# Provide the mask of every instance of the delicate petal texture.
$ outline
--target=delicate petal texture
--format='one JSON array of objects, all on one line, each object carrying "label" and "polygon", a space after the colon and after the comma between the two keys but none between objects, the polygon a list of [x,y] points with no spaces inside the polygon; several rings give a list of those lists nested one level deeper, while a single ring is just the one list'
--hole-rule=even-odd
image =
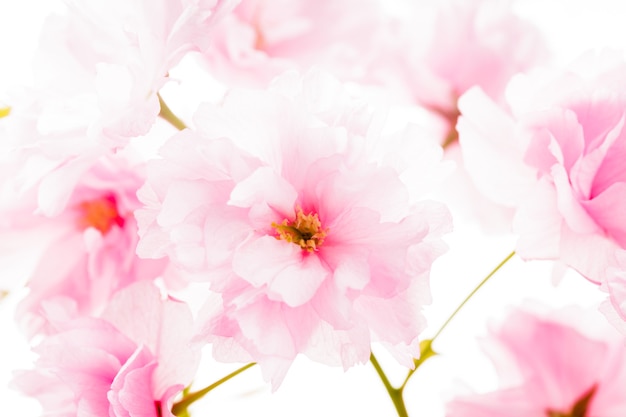
[{"label": "delicate petal texture", "polygon": [[306,0],[247,0],[240,3],[233,12],[216,25],[213,44],[205,50],[206,59],[212,73],[229,83],[252,85],[265,85],[275,76],[289,69],[304,70],[314,65],[330,70],[342,78],[353,78],[361,75],[366,62],[373,57],[372,50],[378,39],[377,35],[382,25],[382,10],[375,0],[318,0],[314,2]]},{"label": "delicate petal texture", "polygon": [[603,311],[614,325],[621,331],[626,334],[626,251],[619,251],[616,256],[614,263],[606,270],[606,285],[610,294],[607,305],[605,305],[605,310]]},{"label": "delicate petal texture", "polygon": [[[462,96],[473,88],[480,87],[488,98],[505,107],[505,86],[516,73],[533,70],[548,55],[545,40],[538,27],[518,13],[518,3],[524,2],[515,0],[412,0],[395,3],[400,9],[388,22],[379,58],[369,71],[369,78],[397,93],[393,98],[417,107],[430,128],[429,136],[433,136],[445,149],[446,159],[459,163],[458,167],[443,186],[435,190],[435,196],[450,205],[453,211],[473,222],[478,220],[485,231],[503,233],[509,232],[512,213],[511,207],[518,187],[525,188],[528,184],[518,172],[524,170],[522,161],[516,160],[515,149],[525,145],[501,141],[503,134],[512,139],[517,136],[514,124],[501,115],[502,110],[488,109],[483,99],[482,105],[463,105]],[[470,126],[459,118],[461,112],[471,112],[476,123]],[[459,142],[459,130],[480,140]],[[487,176],[487,181],[471,181],[469,175]],[[499,174],[495,175],[484,166],[485,159]],[[490,122],[484,125],[479,120],[484,118]],[[493,201],[486,201],[485,194]]]},{"label": "delicate petal texture", "polygon": [[64,97],[80,95],[93,97],[93,117],[90,122],[90,130],[96,130],[109,140],[109,145],[124,144],[129,138],[145,134],[154,122],[159,111],[159,102],[156,94],[166,82],[168,73],[188,51],[198,51],[207,47],[211,39],[210,35],[216,23],[237,4],[237,0],[196,1],[180,0],[157,0],[104,1],[100,0],[76,1],[70,0],[67,15],[50,17],[44,28],[41,48],[36,60],[37,66],[36,76],[39,88],[60,93]]},{"label": "delicate petal texture", "polygon": [[[407,3],[402,14],[388,22],[390,32],[385,43],[384,54],[376,67],[376,76],[386,84],[401,87],[413,102],[417,102],[439,116],[446,125],[446,134],[454,134],[454,127],[458,116],[457,101],[460,96],[474,86],[478,86],[497,102],[503,102],[506,84],[514,74],[531,69],[548,54],[541,31],[529,21],[516,14],[513,0],[445,0],[439,1],[415,0]],[[451,135],[446,141],[455,141]]]},{"label": "delicate petal texture", "polygon": [[[420,58],[425,60],[433,78],[443,80],[447,85],[447,94],[440,92],[436,95],[440,100],[447,97],[458,97],[471,86],[479,86],[494,98],[499,99],[509,78],[518,72],[530,68],[546,52],[542,45],[542,37],[538,30],[529,22],[522,19],[514,14],[510,2],[477,0],[465,2],[457,1],[445,1],[436,5],[435,20],[425,26],[434,32],[421,36],[431,42],[414,49],[417,53],[411,57],[417,65]],[[445,108],[445,103],[436,103],[437,98],[425,96],[423,102]],[[424,2],[420,11],[429,17],[427,2]],[[416,31],[425,30],[419,25],[413,25]],[[416,78],[416,87],[422,85],[419,81],[427,81]],[[420,37],[417,33],[415,38],[420,42]],[[432,90],[426,89],[426,94]],[[414,90],[420,94],[418,88]]]},{"label": "delicate petal texture", "polygon": [[[137,283],[117,293],[105,315],[111,320],[88,318],[54,321],[56,333],[46,336],[35,349],[39,356],[34,370],[20,372],[12,383],[19,389],[37,398],[45,408],[46,416],[55,417],[77,416],[142,417],[159,417],[172,415],[167,410],[157,414],[157,403],[170,408],[174,397],[191,382],[198,364],[199,352],[191,347],[192,316],[188,307],[181,302],[163,299],[158,289],[150,283]],[[42,390],[41,381],[48,386]]]},{"label": "delicate petal texture", "polygon": [[161,398],[171,386],[180,384],[185,385],[193,379],[199,360],[199,352],[188,342],[193,332],[193,318],[188,306],[184,303],[173,299],[163,299],[158,289],[150,283],[142,282],[136,284],[128,291],[119,292],[109,304],[102,317],[115,325],[122,332],[127,335],[139,346],[143,346],[155,355],[159,365],[153,372],[153,393],[157,398]]},{"label": "delicate petal texture", "polygon": [[[591,338],[572,327],[557,321],[535,316],[527,312],[517,311],[509,316],[502,327],[494,333],[494,339],[488,339],[484,342],[489,351],[495,353],[493,359],[503,382],[502,390],[453,400],[448,406],[447,416],[480,417],[500,416],[505,417],[547,417],[548,411],[570,415],[572,408],[587,396],[591,395],[584,416],[618,417],[626,411],[626,399],[623,394],[626,381],[626,350],[621,339],[609,329],[598,326],[605,331],[603,339]],[[518,376],[510,379],[514,372]]]},{"label": "delicate petal texture", "polygon": [[517,206],[521,204],[526,193],[533,185],[535,181],[533,170],[526,166],[520,156],[528,145],[527,140],[519,135],[513,120],[479,89],[473,88],[463,95],[459,101],[459,108],[462,114],[457,126],[460,135],[459,139],[464,161],[465,168],[474,180],[479,191],[495,202],[507,206]]},{"label": "delicate petal texture", "polygon": [[[220,107],[204,105],[195,117],[199,132],[185,131],[168,141],[161,151],[163,159],[149,164],[149,179],[139,194],[146,207],[136,213],[140,228],[139,254],[151,257],[166,256],[212,286],[221,296],[220,308],[206,310],[200,340],[211,341],[218,358],[259,361],[265,376],[278,384],[295,356],[302,353],[322,362],[345,366],[368,360],[371,341],[381,341],[412,367],[412,357],[419,355],[418,334],[425,324],[419,310],[429,301],[428,276],[431,264],[444,250],[440,237],[450,229],[449,213],[441,204],[422,201],[407,189],[396,166],[381,161],[396,161],[393,156],[370,155],[368,150],[382,147],[367,145],[381,139],[377,126],[372,126],[373,116],[360,101],[350,98],[336,80],[316,70],[300,77],[290,73],[276,80],[269,91],[229,91]],[[246,355],[224,354],[233,346]],[[379,314],[383,309],[390,312],[383,317]],[[170,203],[180,209],[169,211]]]},{"label": "delicate petal texture", "polygon": [[153,357],[148,349],[142,346],[136,350],[133,354],[124,364],[111,383],[110,390],[107,395],[110,405],[111,415],[123,417],[151,417],[155,415],[155,407],[151,384],[146,382],[150,382],[157,363],[153,361]]},{"label": "delicate petal texture", "polygon": [[158,137],[152,128],[160,111],[158,93],[168,79],[168,73],[189,51],[198,51],[207,47],[215,24],[237,4],[239,0],[171,0],[143,1],[68,0],[64,15],[51,15],[43,25],[39,49],[34,60],[34,87],[28,90],[12,104],[11,117],[6,118],[6,136],[12,142],[7,151],[11,174],[7,182],[18,197],[35,189],[39,210],[49,216],[57,215],[67,203],[79,179],[102,157],[127,146],[133,139],[150,133]]},{"label": "delicate petal texture", "polygon": [[120,156],[101,159],[85,173],[78,177],[66,204],[54,216],[48,216],[32,214],[36,205],[32,200],[4,213],[11,228],[29,236],[23,251],[31,251],[36,248],[41,252],[28,279],[29,294],[19,305],[17,315],[18,321],[30,335],[48,329],[44,304],[53,300],[62,301],[78,315],[97,315],[101,313],[114,293],[136,281],[156,279],[163,273],[167,264],[161,261],[139,259],[134,253],[137,242],[137,226],[132,212],[140,205],[135,194],[142,182],[142,166],[133,166]]},{"label": "delicate petal texture", "polygon": [[[607,285],[606,269],[615,262],[615,251],[626,249],[624,214],[626,207],[626,178],[622,164],[626,142],[625,124],[626,92],[625,63],[609,59],[603,54],[586,54],[569,70],[546,81],[538,77],[518,78],[512,86],[513,90],[528,89],[526,97],[510,101],[512,116],[500,110],[480,90],[471,90],[460,99],[460,107],[463,113],[459,122],[460,142],[468,170],[478,188],[495,201],[516,208],[513,231],[520,236],[516,251],[526,259],[558,259],[609,291],[615,286]],[[507,184],[499,179],[515,177]],[[508,162],[508,169],[501,164],[501,160]],[[612,299],[623,297],[613,293]]]}]

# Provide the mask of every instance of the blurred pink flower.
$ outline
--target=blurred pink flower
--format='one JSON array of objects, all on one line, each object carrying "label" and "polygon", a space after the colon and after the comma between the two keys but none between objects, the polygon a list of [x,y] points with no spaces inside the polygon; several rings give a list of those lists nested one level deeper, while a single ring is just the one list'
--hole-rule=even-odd
[{"label": "blurred pink flower", "polygon": [[93,0],[70,1],[65,14],[49,16],[42,29],[39,48],[34,60],[34,88],[11,97],[12,114],[4,120],[7,141],[11,143],[0,174],[8,173],[6,181],[18,194],[34,188],[38,190],[39,208],[47,214],[58,213],[58,202],[65,202],[77,179],[91,168],[101,156],[126,147],[131,139],[150,133],[158,138],[159,132],[151,129],[161,108],[156,94],[168,80],[168,72],[189,52],[205,49],[211,41],[210,35],[216,22],[236,5],[239,0],[115,0],[111,1]]},{"label": "blurred pink flower", "polygon": [[554,80],[534,86],[530,81],[521,86],[528,97],[521,97],[519,102],[509,102],[515,111],[513,117],[499,108],[478,89],[472,90],[460,99],[462,114],[458,127],[466,167],[479,189],[493,201],[517,209],[512,230],[520,235],[516,251],[525,259],[551,259],[560,260],[594,282],[601,282],[607,267],[614,262],[615,250],[626,249],[626,225],[621,214],[626,210],[626,176],[620,164],[625,155],[626,137],[623,129],[626,100],[626,80],[623,76],[626,64],[606,62],[606,58],[586,55],[576,68]]},{"label": "blurred pink flower", "polygon": [[129,138],[146,134],[154,122],[160,109],[157,93],[166,82],[170,70],[190,51],[199,51],[208,47],[215,24],[235,6],[239,0],[115,0],[111,1],[93,0],[70,0],[65,15],[51,16],[43,27],[39,51],[35,61],[36,86],[46,95],[59,95],[64,101],[81,100],[90,110],[89,131],[100,133],[109,146],[124,146]]},{"label": "blurred pink flower", "polygon": [[456,141],[455,125],[458,116],[457,99],[472,86],[480,86],[490,97],[499,102],[503,102],[505,86],[514,74],[531,69],[547,56],[544,38],[538,28],[515,13],[513,9],[513,2],[508,0],[447,0],[441,1],[418,0],[410,2],[401,15],[389,22],[391,26],[385,58],[380,60],[379,70],[389,83],[405,89],[411,99],[440,116],[447,126],[445,143]]},{"label": "blurred pink flower", "polygon": [[531,70],[547,58],[546,42],[539,29],[515,11],[516,0],[414,0],[405,2],[394,2],[398,8],[388,20],[386,31],[380,43],[386,45],[378,51],[379,57],[368,70],[368,79],[398,92],[397,99],[426,111],[422,119],[445,150],[445,158],[456,163],[457,168],[444,185],[435,191],[436,198],[448,204],[458,220],[465,216],[470,222],[479,222],[483,230],[492,233],[504,233],[508,231],[513,212],[493,204],[478,192],[465,171],[464,162],[458,143],[457,120],[460,114],[457,104],[459,97],[472,86],[479,86],[497,103],[504,104],[505,87],[512,76],[519,72]]},{"label": "blurred pink flower", "polygon": [[383,21],[382,10],[375,0],[317,0],[246,0],[238,5],[233,12],[218,23],[214,33],[214,41],[205,52],[210,71],[219,79],[239,85],[256,86],[266,86],[272,78],[288,69],[305,70],[314,65],[331,71],[340,78],[353,78],[361,76],[378,40],[378,31]]},{"label": "blurred pink flower", "polygon": [[[58,212],[47,215],[37,212],[35,203],[24,203],[4,213],[7,231],[2,238],[24,247],[21,251],[40,253],[28,277],[27,287],[31,290],[18,307],[17,317],[29,335],[46,329],[45,304],[55,300],[80,315],[98,314],[102,312],[114,292],[138,280],[155,279],[163,272],[167,264],[163,261],[139,259],[134,252],[138,240],[136,223],[132,212],[140,206],[135,193],[144,181],[141,175],[142,166],[132,166],[120,157],[103,158],[81,177],[67,180],[77,182],[70,185],[72,192],[58,207]],[[19,235],[19,241],[14,240],[14,236]]]},{"label": "blurred pink flower", "polygon": [[303,353],[318,361],[347,367],[368,360],[371,341],[384,342],[406,366],[412,366],[412,357],[419,355],[418,336],[425,324],[420,309],[430,300],[428,278],[431,264],[445,249],[440,237],[451,228],[447,208],[435,202],[421,201],[409,205],[410,194],[397,171],[382,160],[393,155],[367,155],[374,141],[380,140],[367,107],[349,98],[336,81],[320,72],[311,72],[301,79],[290,73],[275,82],[271,91],[232,91],[218,108],[205,105],[194,118],[200,132],[186,130],[170,140],[161,151],[164,160],[151,162],[147,182],[138,195],[147,208],[136,211],[141,237],[137,252],[142,256],[160,257],[166,255],[204,280],[209,280],[223,300],[212,302],[202,337],[214,343],[213,351],[221,360],[242,360],[238,353],[247,351],[246,358],[260,362],[266,376],[278,383],[297,354]]},{"label": "blurred pink flower", "polygon": [[608,328],[601,338],[590,337],[574,328],[555,320],[539,317],[523,311],[517,311],[507,317],[500,328],[493,332],[495,336],[484,341],[485,350],[489,351],[503,386],[498,391],[457,398],[448,405],[447,417],[568,417],[572,416],[589,417],[593,416],[616,417],[626,415],[626,348],[623,340]]},{"label": "blurred pink flower", "polygon": [[34,350],[39,356],[34,370],[22,371],[16,375],[12,385],[24,393],[37,398],[44,408],[46,416],[55,417],[80,416],[98,416],[121,417],[137,416],[174,417],[170,410],[175,397],[193,380],[198,364],[200,353],[189,345],[193,327],[191,312],[186,304],[172,299],[163,299],[158,289],[151,283],[138,283],[117,293],[104,313],[103,319],[87,318],[65,320],[59,317],[53,320],[56,332],[46,337]]}]

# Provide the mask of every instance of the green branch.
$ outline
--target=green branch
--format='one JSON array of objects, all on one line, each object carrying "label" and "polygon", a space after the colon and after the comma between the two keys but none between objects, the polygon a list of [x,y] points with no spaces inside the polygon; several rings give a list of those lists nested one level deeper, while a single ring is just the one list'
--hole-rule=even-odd
[{"label": "green branch", "polygon": [[161,96],[157,92],[157,96],[159,100],[160,108],[159,116],[168,122],[173,126],[179,130],[183,130],[187,127],[183,121],[174,114],[164,101]]},{"label": "green branch", "polygon": [[180,416],[184,414],[189,406],[206,395],[208,393],[217,387],[241,373],[255,365],[255,363],[251,363],[242,367],[212,384],[199,391],[186,395],[182,400],[173,405],[172,412],[175,416]]},{"label": "green branch", "polygon": [[408,417],[408,413],[406,407],[404,403],[402,392],[402,388],[395,388],[392,386],[383,370],[373,353],[371,353],[370,360],[387,391],[396,409],[397,413],[399,417]]},{"label": "green branch", "polygon": [[432,356],[436,355],[436,353],[432,348],[432,344],[458,313],[465,305],[480,289],[489,279],[493,276],[515,255],[515,251],[513,251],[492,270],[472,291],[448,318],[431,339],[424,340],[420,343],[421,353],[420,358],[415,361],[415,368],[409,371],[403,383],[399,389],[403,390],[411,377],[422,363]]},{"label": "green branch", "polygon": [[442,332],[465,305],[482,287],[489,279],[493,276],[515,255],[515,251],[513,251],[492,270],[472,291],[456,309],[431,339],[431,343],[435,341]]}]

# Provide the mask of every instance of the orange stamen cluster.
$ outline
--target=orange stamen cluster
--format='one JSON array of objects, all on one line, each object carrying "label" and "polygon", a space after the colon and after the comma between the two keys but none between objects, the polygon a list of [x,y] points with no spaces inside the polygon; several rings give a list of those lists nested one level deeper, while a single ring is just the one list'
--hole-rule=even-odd
[{"label": "orange stamen cluster", "polygon": [[296,210],[296,218],[292,221],[285,219],[280,225],[274,222],[271,226],[276,229],[277,233],[276,238],[282,240],[299,245],[304,250],[311,252],[315,251],[322,245],[329,230],[321,227],[321,223],[317,213],[310,213],[305,215],[299,206]]},{"label": "orange stamen cluster", "polygon": [[114,196],[107,196],[81,202],[78,207],[82,214],[79,220],[79,226],[83,229],[92,227],[100,231],[103,235],[107,234],[114,225],[121,227],[124,225],[124,218],[120,216],[117,207],[116,201]]}]

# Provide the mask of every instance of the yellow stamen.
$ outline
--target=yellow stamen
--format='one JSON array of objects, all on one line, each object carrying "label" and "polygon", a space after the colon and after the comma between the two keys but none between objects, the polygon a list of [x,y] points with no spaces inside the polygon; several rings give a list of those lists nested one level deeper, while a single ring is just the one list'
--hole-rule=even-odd
[{"label": "yellow stamen", "polygon": [[11,111],[11,107],[0,107],[0,118],[1,118],[5,117],[9,115]]},{"label": "yellow stamen", "polygon": [[291,221],[285,219],[280,225],[274,222],[271,226],[276,229],[277,233],[276,238],[282,240],[299,245],[303,249],[309,252],[316,251],[322,245],[329,230],[321,227],[321,223],[317,213],[310,213],[305,215],[300,207],[297,207],[295,220]]}]

